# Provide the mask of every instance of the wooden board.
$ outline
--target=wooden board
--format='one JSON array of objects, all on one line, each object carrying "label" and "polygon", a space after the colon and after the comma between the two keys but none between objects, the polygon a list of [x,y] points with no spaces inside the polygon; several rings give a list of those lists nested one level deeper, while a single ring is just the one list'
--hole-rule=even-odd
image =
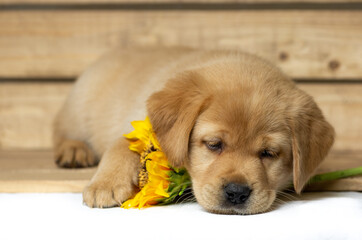
[{"label": "wooden board", "polygon": [[50,148],[52,140],[51,133],[52,123],[55,115],[63,103],[71,87],[71,83],[47,83],[21,82],[19,83],[0,83],[0,149],[9,148]]},{"label": "wooden board", "polygon": [[362,84],[299,84],[299,87],[314,97],[315,100],[322,110],[327,119],[334,127],[336,131],[336,140],[333,148],[343,150],[362,150]]},{"label": "wooden board", "polygon": [[[319,168],[316,173],[322,173],[331,172],[351,168],[362,167],[362,151],[332,151],[326,159]],[[330,181],[326,181],[312,184],[307,186],[305,190],[308,191],[322,191],[320,190],[329,191],[343,190],[348,191],[362,191],[362,175],[351,177],[345,179]]]},{"label": "wooden board", "polygon": [[[9,83],[0,83],[0,149],[42,149],[51,147],[51,128],[53,119],[56,113],[64,101],[71,87],[71,83],[58,83],[54,82],[34,83]],[[337,138],[333,149],[346,150],[362,150],[362,84],[305,84],[298,84],[304,90],[314,96],[316,101],[320,106],[328,119],[336,129]]]},{"label": "wooden board", "polygon": [[0,5],[3,4],[36,4],[43,3],[50,4],[69,3],[73,4],[78,3],[88,4],[103,3],[101,4],[108,3],[121,3],[125,4],[134,3],[146,4],[155,3],[243,3],[274,3],[333,3],[347,3],[362,2],[361,0],[297,0],[299,1],[291,0],[1,0]]},{"label": "wooden board", "polygon": [[97,168],[75,169],[62,169],[57,167],[53,160],[53,153],[50,151],[15,151],[1,152],[0,150],[0,192],[70,192],[81,192],[84,187],[88,182],[95,172]]},{"label": "wooden board", "polygon": [[291,76],[295,78],[352,79],[362,79],[362,14],[358,11],[314,11],[310,10],[300,11],[292,10],[254,11],[174,11],[84,10],[70,10],[26,11],[19,10],[15,11],[2,11],[0,15],[0,78],[19,78],[76,77],[91,62],[106,51],[114,47],[149,46],[170,46],[181,45],[202,48],[223,48],[242,49],[263,56],[277,64]]},{"label": "wooden board", "polygon": [[[17,192],[81,192],[96,171],[96,168],[74,169],[62,169],[57,167],[53,160],[51,151],[0,151],[0,192],[8,192],[12,193]],[[339,170],[362,165],[362,152],[333,152],[326,160],[319,172]],[[319,191],[323,190],[334,191],[346,190],[353,191],[362,191],[362,176],[330,182],[326,182],[309,186],[307,190],[314,191]]]}]

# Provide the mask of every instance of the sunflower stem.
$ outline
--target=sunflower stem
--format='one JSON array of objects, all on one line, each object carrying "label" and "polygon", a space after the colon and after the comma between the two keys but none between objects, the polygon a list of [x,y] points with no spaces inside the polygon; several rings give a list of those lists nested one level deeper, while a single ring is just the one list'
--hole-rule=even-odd
[{"label": "sunflower stem", "polygon": [[323,181],[328,181],[335,180],[348,177],[359,175],[362,175],[362,167],[356,167],[358,168],[354,168],[343,170],[326,173],[316,175],[309,180],[309,184]]}]

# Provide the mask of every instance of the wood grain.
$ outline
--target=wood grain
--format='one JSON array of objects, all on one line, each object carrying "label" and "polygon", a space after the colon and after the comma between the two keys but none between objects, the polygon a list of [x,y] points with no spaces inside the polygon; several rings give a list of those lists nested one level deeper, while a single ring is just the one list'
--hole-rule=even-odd
[{"label": "wood grain", "polygon": [[299,87],[314,97],[315,100],[322,110],[326,118],[334,127],[336,131],[336,140],[333,149],[356,150],[362,150],[362,105],[362,84],[299,84]]},{"label": "wood grain", "polygon": [[[57,167],[54,163],[51,151],[36,151],[0,151],[0,193],[3,192],[13,193],[18,192],[81,192],[96,171],[96,168],[74,169],[62,169]],[[340,170],[342,165],[344,169],[362,165],[362,152],[332,152],[321,167],[319,172]],[[346,191],[362,191],[362,176],[348,178],[336,181],[324,182],[312,185],[307,188],[308,191]]]},{"label": "wood grain", "polygon": [[0,78],[37,77],[41,78],[54,77],[76,77],[90,63],[106,51],[114,47],[151,46],[172,46],[181,45],[202,48],[228,48],[245,50],[267,58],[278,65],[293,78],[354,79],[362,79],[362,14],[358,11],[279,11],[149,11],[129,11],[125,10],[73,11],[69,10],[55,11],[20,11],[2,11],[0,15]]},{"label": "wood grain", "polygon": [[[51,125],[56,113],[62,104],[71,87],[71,83],[13,83],[9,82],[0,84],[0,149],[44,149],[51,147]],[[362,150],[362,88],[362,84],[305,84],[299,84],[300,88],[311,94],[322,109],[326,117],[336,129],[337,137],[334,148],[338,150]]]},{"label": "wood grain", "polygon": [[0,151],[0,192],[8,192],[12,193],[17,192],[81,192],[95,172],[97,168],[75,169],[61,169],[56,166],[53,160],[53,153],[50,151],[8,151],[4,152]]},{"label": "wood grain", "polygon": [[[316,174],[319,173],[324,173],[331,172],[351,168],[362,167],[362,151],[332,151],[322,164],[319,167]],[[312,184],[307,186],[305,190],[308,191],[322,191],[320,190],[329,191],[336,191],[340,190],[347,191],[362,191],[362,175],[342,179],[330,181],[325,181]]]},{"label": "wood grain", "polygon": [[53,119],[56,113],[60,108],[66,97],[71,85],[70,83],[0,83],[0,149],[9,148],[47,148],[51,147],[51,131]]}]

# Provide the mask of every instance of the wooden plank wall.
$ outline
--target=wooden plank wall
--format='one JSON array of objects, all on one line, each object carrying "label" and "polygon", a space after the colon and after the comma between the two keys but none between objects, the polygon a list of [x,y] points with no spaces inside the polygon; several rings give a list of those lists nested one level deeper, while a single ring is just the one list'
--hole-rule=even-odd
[{"label": "wooden plank wall", "polygon": [[149,1],[101,0],[0,0],[0,149],[46,149],[51,147],[51,122],[66,96],[75,78],[81,73],[83,69],[103,53],[115,47],[150,46],[190,46],[200,48],[217,48],[240,49],[260,55],[275,63],[298,82],[300,87],[314,96],[330,121],[336,127],[337,139],[334,148],[338,150],[362,150],[362,0],[345,1],[341,0],[302,0],[297,2],[290,0],[249,0],[245,1],[229,0],[155,0]]},{"label": "wooden plank wall", "polygon": [[361,43],[362,35],[362,15],[360,11],[281,10],[266,11],[262,10],[236,11],[229,10],[217,11],[177,10],[173,11],[157,10],[88,10],[67,10],[32,10],[4,11],[0,14],[0,76],[11,78],[24,77],[42,78],[55,77],[74,78],[91,62],[103,53],[113,47],[151,46],[158,45],[168,46],[183,45],[201,48],[240,48],[262,56],[276,63],[291,76],[297,78],[340,79],[358,79],[362,74],[361,59],[362,53]]}]

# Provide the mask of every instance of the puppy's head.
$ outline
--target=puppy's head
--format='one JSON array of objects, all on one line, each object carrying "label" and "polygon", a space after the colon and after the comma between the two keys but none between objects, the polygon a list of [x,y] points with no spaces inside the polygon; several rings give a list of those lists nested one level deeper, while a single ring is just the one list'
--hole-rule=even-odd
[{"label": "puppy's head", "polygon": [[333,128],[326,122],[320,110],[309,96],[300,90],[278,70],[263,62],[249,66],[236,61],[211,66],[179,74],[168,82],[163,90],[152,95],[148,102],[148,113],[159,141],[171,164],[176,167],[184,166],[191,175],[194,193],[198,202],[209,212],[232,214],[251,214],[267,211],[275,200],[277,191],[290,184],[293,179],[295,189],[299,194],[303,187],[327,153],[333,142],[334,134]]}]

